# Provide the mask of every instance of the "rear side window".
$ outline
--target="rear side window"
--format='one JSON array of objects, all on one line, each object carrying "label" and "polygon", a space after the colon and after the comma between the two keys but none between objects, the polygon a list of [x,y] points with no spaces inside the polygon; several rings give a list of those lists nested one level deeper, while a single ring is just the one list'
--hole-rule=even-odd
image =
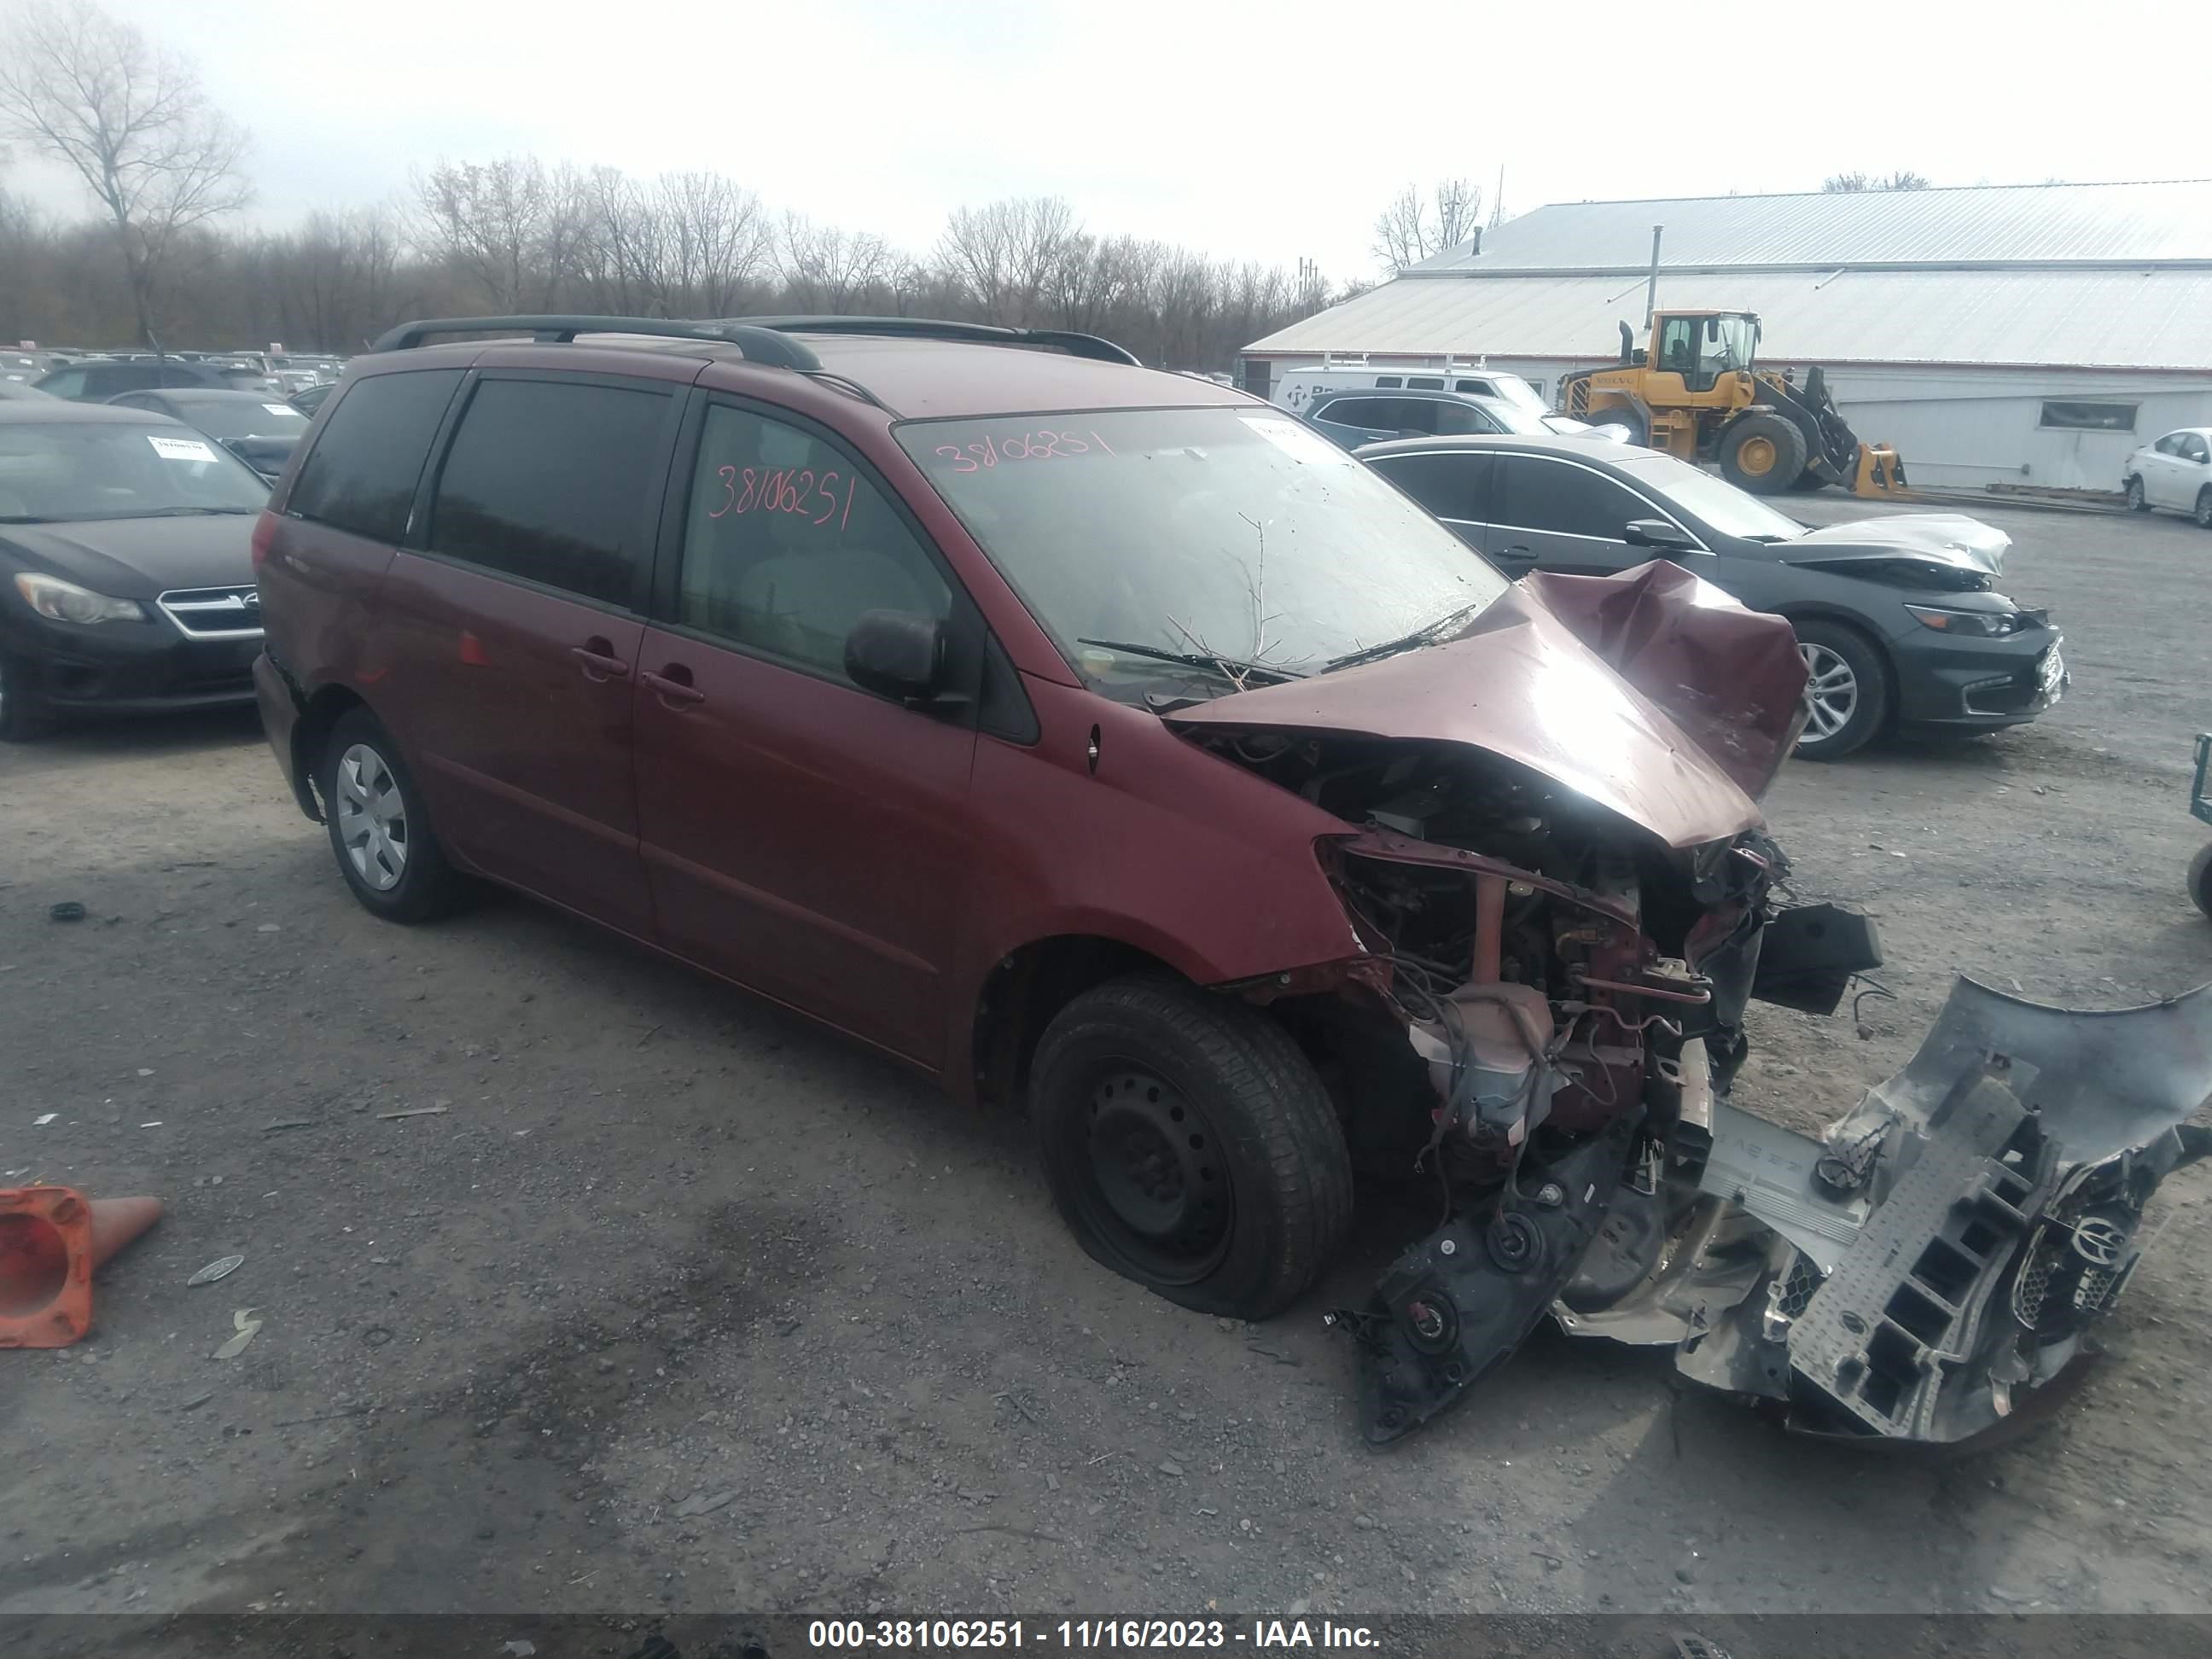
[{"label": "rear side window", "polygon": [[1494,434],[1503,430],[1501,425],[1486,412],[1472,405],[1459,404],[1440,404],[1434,405],[1437,433],[1443,435],[1464,435],[1474,434]]},{"label": "rear side window", "polygon": [[428,545],[439,554],[626,608],[637,607],[665,468],[658,467],[674,399],[661,392],[575,381],[485,380],[475,388],[441,470],[432,505]]},{"label": "rear side window", "polygon": [[1403,384],[1402,377],[1393,375],[1380,375],[1376,378],[1374,384],[1378,388],[1400,388]]},{"label": "rear side window", "polygon": [[1441,377],[1409,377],[1405,383],[1410,389],[1443,390],[1444,383]]},{"label": "rear side window", "polygon": [[57,397],[75,399],[83,394],[87,381],[87,371],[81,368],[73,368],[52,374],[40,383],[40,388]]},{"label": "rear side window", "polygon": [[806,431],[736,408],[717,405],[708,411],[691,489],[678,601],[678,621],[754,650],[844,678],[844,645],[852,627],[870,609],[887,609],[944,618],[951,614],[951,591],[905,521],[843,453]]},{"label": "rear side window", "polygon": [[1528,456],[1500,457],[1501,508],[1494,521],[1526,529],[1618,541],[1628,522],[1653,516],[1652,510],[1638,497],[1607,478],[1578,466]]},{"label": "rear side window", "polygon": [[441,369],[376,375],[359,381],[336,409],[305,461],[285,505],[289,514],[380,542],[397,544],[404,534],[410,507],[439,422],[463,372]]},{"label": "rear side window", "polygon": [[1475,523],[1489,521],[1489,486],[1494,458],[1487,454],[1472,453],[1457,455],[1421,454],[1382,457],[1374,462],[1375,468],[1438,518]]}]

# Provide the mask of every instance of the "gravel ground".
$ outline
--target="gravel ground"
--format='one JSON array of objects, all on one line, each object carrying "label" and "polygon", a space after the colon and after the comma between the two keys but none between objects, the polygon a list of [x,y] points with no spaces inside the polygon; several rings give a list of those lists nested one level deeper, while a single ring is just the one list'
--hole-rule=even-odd
[{"label": "gravel ground", "polygon": [[[0,756],[0,1179],[162,1195],[168,1216],[102,1278],[94,1337],[72,1351],[0,1354],[0,1610],[1195,1611],[1243,1608],[1382,1611],[2206,1610],[2212,1510],[2205,1442],[2212,1180],[2192,1170],[2167,1188],[2167,1226],[2107,1335],[2112,1358],[2052,1421],[2004,1450],[1947,1462],[1872,1456],[1790,1439],[1722,1399],[1675,1389],[1666,1358],[1543,1334],[1462,1408],[1385,1455],[1366,1450],[1353,1423],[1350,1352],[1317,1315],[1361,1295],[1407,1222],[1371,1214],[1340,1272],[1291,1315],[1257,1328],[1188,1315],[1094,1267],[1057,1224],[1018,1124],[963,1114],[890,1065],[779,1012],[522,902],[495,898],[454,922],[408,932],[374,922],[346,896],[320,833],[291,808],[250,716],[88,730]],[[1958,747],[1885,747],[1842,766],[1791,768],[1769,803],[1804,894],[1863,904],[1881,918],[1897,1002],[1868,1004],[1869,1032],[1761,1009],[1744,1097],[1800,1123],[1830,1116],[1905,1058],[1957,969],[2052,1000],[2115,1006],[2212,980],[2212,930],[2187,903],[2182,872],[2202,834],[2183,807],[2189,733],[2208,722],[2212,538],[2179,520],[1990,513],[2018,541],[2013,586],[2067,627],[2075,693],[2037,726]],[[216,1286],[185,1288],[194,1268],[236,1251],[246,1264]],[[264,1326],[238,1358],[211,1358],[249,1307]],[[58,926],[47,905],[74,897],[89,918]]]}]

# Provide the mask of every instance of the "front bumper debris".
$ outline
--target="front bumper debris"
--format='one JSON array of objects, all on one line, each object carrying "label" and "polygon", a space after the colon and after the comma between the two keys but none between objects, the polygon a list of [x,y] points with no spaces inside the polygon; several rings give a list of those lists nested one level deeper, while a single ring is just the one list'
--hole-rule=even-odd
[{"label": "front bumper debris", "polygon": [[[1672,1348],[1686,1377],[1776,1407],[1796,1430],[1845,1438],[1948,1445],[1995,1430],[2084,1354],[2089,1327],[2111,1310],[2140,1259],[2144,1209],[2166,1176],[2212,1152],[2212,1131],[2184,1121],[2212,1096],[2212,985],[2147,1007],[2100,1013],[2038,1006],[1961,978],[1911,1061],[1815,1140],[1712,1102],[1709,1134],[1676,1135],[1666,1148],[1620,1127],[1510,1188],[1494,1218],[1457,1218],[1399,1260],[1354,1325],[1361,1352],[1362,1414],[1370,1439],[1387,1442],[1425,1420],[1507,1356],[1537,1321],[1526,1311],[1540,1296],[1568,1333]],[[1500,1235],[1534,1235],[1525,1266],[1512,1266],[1494,1246]]]}]

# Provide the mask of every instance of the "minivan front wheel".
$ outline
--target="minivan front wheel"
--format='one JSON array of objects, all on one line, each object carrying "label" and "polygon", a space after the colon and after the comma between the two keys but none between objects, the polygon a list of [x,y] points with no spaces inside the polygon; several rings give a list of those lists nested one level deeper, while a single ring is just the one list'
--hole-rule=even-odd
[{"label": "minivan front wheel", "polygon": [[1340,1127],[1320,1076],[1286,1032],[1254,1008],[1160,974],[1115,980],[1073,998],[1046,1029],[1033,1060],[1030,1097],[1048,1184],[1062,1216],[1092,1258],[1172,1301],[1202,1311],[1255,1320],[1278,1312],[1310,1285],[1343,1240],[1352,1213],[1352,1170]]},{"label": "minivan front wheel", "polygon": [[418,793],[388,734],[366,709],[356,708],[342,716],[332,727],[317,778],[331,847],[342,874],[362,905],[380,918],[403,922],[427,921],[451,910],[459,895],[462,879],[448,865],[430,827]]}]

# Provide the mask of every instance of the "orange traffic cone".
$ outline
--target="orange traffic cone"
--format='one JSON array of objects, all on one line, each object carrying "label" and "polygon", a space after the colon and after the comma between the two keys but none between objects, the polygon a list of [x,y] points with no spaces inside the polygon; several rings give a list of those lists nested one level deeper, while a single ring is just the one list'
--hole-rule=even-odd
[{"label": "orange traffic cone", "polygon": [[0,1188],[0,1347],[64,1347],[81,1339],[91,1328],[92,1273],[154,1224],[163,1212],[161,1200],[149,1197],[89,1200],[67,1187]]}]

